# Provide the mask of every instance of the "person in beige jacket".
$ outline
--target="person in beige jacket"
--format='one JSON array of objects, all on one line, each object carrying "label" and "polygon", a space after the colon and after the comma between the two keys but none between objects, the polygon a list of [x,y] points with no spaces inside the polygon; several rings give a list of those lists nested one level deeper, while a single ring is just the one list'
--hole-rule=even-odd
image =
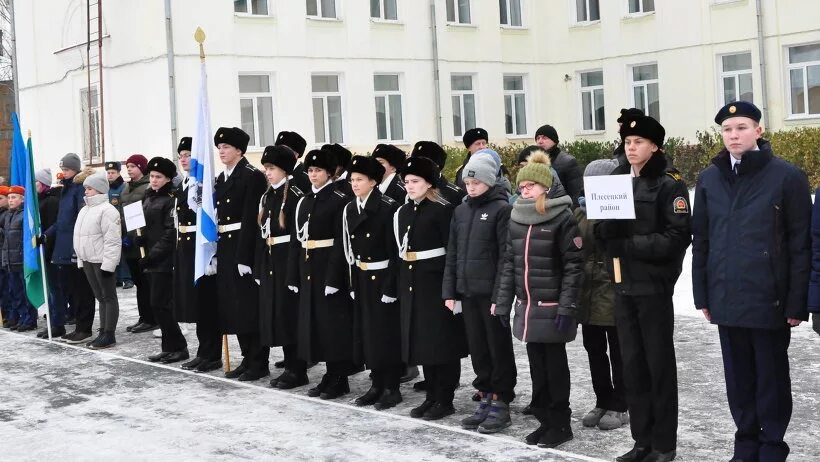
[{"label": "person in beige jacket", "polygon": [[97,173],[86,178],[83,184],[85,191],[85,206],[80,211],[75,224],[73,240],[78,265],[84,272],[99,304],[100,333],[96,339],[86,345],[93,349],[103,349],[115,345],[115,330],[118,319],[119,309],[117,296],[115,271],[120,261],[122,247],[121,234],[121,220],[119,211],[109,203],[107,193],[110,186],[104,173]]}]

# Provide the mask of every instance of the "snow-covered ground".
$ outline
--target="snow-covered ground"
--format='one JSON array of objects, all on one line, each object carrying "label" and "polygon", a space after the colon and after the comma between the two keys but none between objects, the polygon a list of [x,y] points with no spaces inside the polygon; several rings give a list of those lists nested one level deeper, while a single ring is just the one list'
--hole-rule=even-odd
[{"label": "snow-covered ground", "polygon": [[[409,418],[409,410],[424,399],[408,384],[401,386],[405,401],[398,407],[385,412],[353,407],[351,401],[369,387],[367,372],[351,377],[352,394],[331,403],[306,397],[307,386],[288,392],[269,389],[266,379],[248,385],[225,379],[220,372],[202,375],[185,372],[175,366],[160,366],[144,362],[147,355],[159,351],[159,340],[148,334],[127,334],[123,328],[136,319],[135,291],[120,291],[121,313],[116,347],[102,353],[35,339],[33,333],[0,332],[0,460],[235,460],[405,460],[412,461],[467,460],[612,460],[632,446],[628,428],[607,432],[581,427],[580,418],[595,404],[581,337],[568,346],[572,378],[573,440],[556,452],[524,446],[521,439],[538,425],[533,418],[519,414],[532,393],[524,345],[515,342],[519,375],[512,427],[492,438],[459,429],[458,421],[473,410],[470,360],[464,360],[456,405],[459,413],[434,424]],[[679,375],[680,409],[678,460],[683,461],[719,461],[731,458],[734,427],[727,406],[717,331],[693,307],[691,297],[690,256],[675,293],[677,319],[676,336]],[[792,449],[791,461],[820,461],[820,339],[806,324],[794,329],[791,350],[794,414],[786,438]],[[321,364],[308,371],[313,384],[325,369]],[[234,365],[240,361],[238,344],[230,338]],[[193,354],[197,344],[192,328],[186,338]],[[272,349],[271,362],[281,359],[281,349]]]}]

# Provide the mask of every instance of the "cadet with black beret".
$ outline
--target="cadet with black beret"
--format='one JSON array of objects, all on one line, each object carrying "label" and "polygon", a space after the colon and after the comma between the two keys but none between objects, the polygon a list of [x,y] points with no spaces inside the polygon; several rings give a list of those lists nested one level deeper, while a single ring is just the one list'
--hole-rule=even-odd
[{"label": "cadet with black beret", "polygon": [[298,160],[304,154],[307,144],[306,140],[302,136],[296,132],[290,131],[281,131],[277,136],[275,145],[284,145],[292,149],[296,156],[297,161],[294,167],[291,175],[297,187],[304,191],[308,191],[311,185],[304,167],[303,163]]},{"label": "cadet with black beret", "polygon": [[385,174],[378,187],[379,191],[383,194],[394,199],[397,203],[402,204],[406,201],[406,192],[400,176],[397,172],[403,166],[407,156],[403,150],[391,144],[378,144],[371,155],[385,168]]}]

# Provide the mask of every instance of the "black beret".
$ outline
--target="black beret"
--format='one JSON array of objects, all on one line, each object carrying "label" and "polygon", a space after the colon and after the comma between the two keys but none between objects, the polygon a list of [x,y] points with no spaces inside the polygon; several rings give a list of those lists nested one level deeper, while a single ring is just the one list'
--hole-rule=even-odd
[{"label": "black beret", "polygon": [[630,119],[621,126],[620,131],[620,136],[622,141],[628,136],[639,136],[650,140],[658,146],[659,148],[663,146],[665,135],[665,128],[656,120],[649,116],[637,116]]},{"label": "black beret", "polygon": [[220,143],[224,143],[232,146],[240,150],[244,154],[246,151],[250,138],[248,134],[238,127],[227,128],[229,127],[220,127],[214,135],[214,143],[217,148]]},{"label": "black beret", "polygon": [[116,170],[117,172],[121,171],[121,163],[117,161],[110,161],[105,163],[105,170]]},{"label": "black beret", "polygon": [[352,158],[348,171],[350,174],[355,173],[359,173],[364,175],[371,179],[376,181],[376,183],[381,183],[385,173],[385,169],[374,157],[358,155]]},{"label": "black beret", "polygon": [[167,178],[172,179],[176,176],[177,172],[176,166],[173,161],[167,158],[163,157],[153,157],[148,163],[148,172],[155,171],[162,174]]},{"label": "black beret", "polygon": [[435,187],[440,176],[439,170],[435,162],[429,158],[420,156],[409,159],[401,171],[401,176],[404,181],[406,175],[414,175],[422,178]]},{"label": "black beret", "polygon": [[385,159],[390,165],[400,170],[406,159],[406,155],[404,151],[397,147],[391,144],[380,144],[375,147],[371,157]]},{"label": "black beret", "polygon": [[326,144],[321,147],[321,149],[329,152],[336,156],[337,161],[337,165],[343,167],[341,168],[346,169],[352,157],[352,153],[348,150],[342,146],[337,143],[332,144]]},{"label": "black beret", "polygon": [[314,149],[307,153],[304,162],[306,172],[311,167],[317,167],[325,170],[332,176],[334,175],[339,162],[335,154],[328,150]]},{"label": "black beret", "polygon": [[544,136],[550,139],[555,143],[558,144],[559,140],[558,134],[556,129],[550,125],[543,125],[536,130],[535,137],[536,141],[539,136]]},{"label": "black beret", "polygon": [[190,137],[182,137],[180,141],[177,150],[178,154],[182,151],[191,151],[192,149],[192,138]]},{"label": "black beret", "polygon": [[304,154],[307,144],[304,138],[296,132],[288,131],[280,131],[275,142],[275,145],[285,145],[289,147],[300,156]]},{"label": "black beret", "polygon": [[539,146],[535,145],[531,145],[526,147],[519,152],[517,160],[519,164],[523,162],[527,161],[528,157],[535,152],[545,152],[544,149]]},{"label": "black beret", "polygon": [[443,170],[445,166],[447,155],[445,150],[441,146],[434,142],[430,141],[420,141],[415,144],[412,152],[411,153],[411,158],[425,157],[433,161],[437,165],[439,170]]},{"label": "black beret", "polygon": [[727,119],[734,117],[747,117],[759,123],[762,116],[761,112],[754,104],[743,101],[737,101],[728,104],[719,110],[714,120],[716,124],[720,125]]},{"label": "black beret", "polygon": [[482,128],[473,128],[466,131],[463,136],[462,140],[466,148],[468,148],[475,142],[479,140],[483,140],[488,141],[488,134],[486,130]]},{"label": "black beret", "polygon": [[292,174],[294,168],[297,160],[295,153],[292,149],[285,145],[277,145],[273,146],[267,146],[262,154],[261,161],[262,164],[271,164],[284,170],[288,175]]},{"label": "black beret", "polygon": [[620,110],[620,114],[617,120],[618,123],[622,123],[635,117],[640,116],[644,116],[645,114],[641,109],[635,108],[623,108]]}]

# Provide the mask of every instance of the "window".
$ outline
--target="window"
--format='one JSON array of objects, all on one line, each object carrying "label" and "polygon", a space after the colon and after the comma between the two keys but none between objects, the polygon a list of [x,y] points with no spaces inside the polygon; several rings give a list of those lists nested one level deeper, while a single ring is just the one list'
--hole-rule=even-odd
[{"label": "window", "polygon": [[788,67],[790,84],[790,115],[820,115],[820,43],[792,47],[788,49],[789,61]]},{"label": "window", "polygon": [[451,86],[453,113],[453,119],[454,135],[461,138],[466,130],[476,127],[476,96],[473,89],[473,77],[470,75],[453,75],[451,78]]},{"label": "window", "polygon": [[397,4],[397,0],[370,0],[370,12],[371,18],[375,19],[390,20],[394,21],[398,19]]},{"label": "window", "polygon": [[273,103],[269,75],[239,75],[239,82],[241,127],[250,137],[250,145],[260,147],[274,144]]},{"label": "window", "polygon": [[505,112],[505,131],[507,135],[527,135],[526,102],[526,95],[524,87],[524,77],[519,75],[517,76],[503,76]]},{"label": "window", "polygon": [[268,15],[269,13],[268,0],[234,0],[234,9],[235,13],[241,13],[257,15]]},{"label": "window", "polygon": [[470,24],[471,22],[470,0],[446,0],[446,8],[447,22],[451,23]]},{"label": "window", "polygon": [[724,105],[739,100],[744,101],[753,102],[753,89],[752,76],[751,53],[742,53],[738,54],[726,55],[721,57],[721,73],[720,78],[723,102]]},{"label": "window", "polygon": [[659,100],[658,71],[657,64],[649,64],[632,67],[632,101],[633,107],[640,109],[653,118],[659,121]]},{"label": "window", "polygon": [[316,143],[343,143],[342,107],[338,75],[311,75],[313,115],[314,119],[314,131]]},{"label": "window", "polygon": [[576,4],[576,22],[586,22],[599,21],[600,17],[599,0],[575,0]]},{"label": "window", "polygon": [[336,0],[306,0],[306,8],[307,16],[322,18],[337,18],[336,9]]},{"label": "window", "polygon": [[403,139],[402,97],[400,91],[398,74],[386,74],[384,75],[374,75],[375,102],[377,137],[379,141],[384,140],[395,141]]},{"label": "window", "polygon": [[655,12],[655,0],[628,0],[628,12],[631,14]]},{"label": "window", "polygon": [[592,71],[580,73],[581,87],[582,131],[601,131],[605,130],[604,89],[603,84],[603,71]]},{"label": "window", "polygon": [[83,158],[86,164],[98,164],[102,162],[100,146],[101,142],[100,123],[101,114],[99,105],[98,90],[96,87],[92,87],[89,92],[88,88],[81,89],[80,95],[80,99],[82,119],[82,136],[84,149],[83,154]]},{"label": "window", "polygon": [[522,0],[499,0],[500,14],[500,24],[515,27],[522,27],[522,6],[521,4]]}]

